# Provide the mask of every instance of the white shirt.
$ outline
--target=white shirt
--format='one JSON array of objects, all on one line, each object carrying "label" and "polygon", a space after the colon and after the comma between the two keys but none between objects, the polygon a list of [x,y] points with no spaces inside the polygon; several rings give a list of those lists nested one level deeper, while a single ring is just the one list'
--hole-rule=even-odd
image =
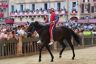
[{"label": "white shirt", "polygon": [[17,29],[17,33],[20,35],[24,35],[25,33],[26,32],[22,29],[18,30]]}]

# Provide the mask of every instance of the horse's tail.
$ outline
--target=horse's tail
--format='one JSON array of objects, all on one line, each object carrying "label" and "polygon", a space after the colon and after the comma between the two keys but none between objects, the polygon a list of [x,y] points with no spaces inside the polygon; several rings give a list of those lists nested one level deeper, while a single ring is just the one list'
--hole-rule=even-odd
[{"label": "horse's tail", "polygon": [[79,44],[81,43],[81,39],[79,35],[77,34],[72,30],[71,29],[71,33],[75,41]]}]

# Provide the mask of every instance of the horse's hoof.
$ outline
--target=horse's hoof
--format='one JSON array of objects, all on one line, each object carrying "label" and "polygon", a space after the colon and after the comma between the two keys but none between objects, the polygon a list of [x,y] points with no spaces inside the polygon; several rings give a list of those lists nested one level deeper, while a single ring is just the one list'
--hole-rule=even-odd
[{"label": "horse's hoof", "polygon": [[41,59],[39,59],[39,62],[41,62]]},{"label": "horse's hoof", "polygon": [[53,62],[52,59],[51,62]]},{"label": "horse's hoof", "polygon": [[50,61],[53,62],[53,60]]},{"label": "horse's hoof", "polygon": [[40,60],[39,62],[41,62]]},{"label": "horse's hoof", "polygon": [[74,57],[72,57],[72,60],[74,60]]},{"label": "horse's hoof", "polygon": [[60,59],[62,56],[59,56]]}]

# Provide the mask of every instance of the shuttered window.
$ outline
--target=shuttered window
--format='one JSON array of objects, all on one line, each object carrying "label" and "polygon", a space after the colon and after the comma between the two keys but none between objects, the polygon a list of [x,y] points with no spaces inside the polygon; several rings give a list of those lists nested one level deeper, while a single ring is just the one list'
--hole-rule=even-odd
[{"label": "shuttered window", "polygon": [[88,13],[90,13],[90,3],[88,3]]},{"label": "shuttered window", "polygon": [[14,12],[14,5],[11,5],[11,12]]},{"label": "shuttered window", "polygon": [[44,5],[44,9],[47,10],[48,6],[46,2]]},{"label": "shuttered window", "polygon": [[57,4],[57,9],[60,9],[61,7],[61,3],[59,1]]},{"label": "shuttered window", "polygon": [[23,13],[23,4],[20,5],[20,9]]},{"label": "shuttered window", "polygon": [[94,5],[94,12],[96,12],[96,5]]},{"label": "shuttered window", "polygon": [[91,12],[94,13],[94,6],[91,7]]},{"label": "shuttered window", "polygon": [[84,4],[82,4],[81,7],[81,12],[84,13]]},{"label": "shuttered window", "polygon": [[32,4],[32,10],[35,10],[35,4]]}]

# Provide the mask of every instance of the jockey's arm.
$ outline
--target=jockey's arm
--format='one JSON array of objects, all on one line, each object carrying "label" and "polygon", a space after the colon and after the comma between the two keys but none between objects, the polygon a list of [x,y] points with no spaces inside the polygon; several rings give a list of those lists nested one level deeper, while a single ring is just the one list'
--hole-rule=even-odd
[{"label": "jockey's arm", "polygon": [[50,24],[54,24],[54,21],[50,21]]},{"label": "jockey's arm", "polygon": [[50,19],[50,24],[54,24],[54,14],[51,14]]}]

